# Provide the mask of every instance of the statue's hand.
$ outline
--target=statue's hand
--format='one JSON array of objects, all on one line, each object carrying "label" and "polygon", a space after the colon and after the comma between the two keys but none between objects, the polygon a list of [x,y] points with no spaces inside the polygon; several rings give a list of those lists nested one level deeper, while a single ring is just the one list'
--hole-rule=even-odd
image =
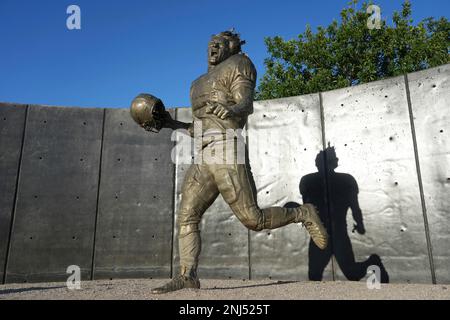
[{"label": "statue's hand", "polygon": [[231,116],[232,114],[230,107],[217,103],[208,103],[206,111],[206,113],[213,114],[217,116],[217,117],[221,119],[225,119]]},{"label": "statue's hand", "polygon": [[158,123],[161,128],[172,128],[174,120],[172,118],[170,114],[167,110],[163,110],[165,111],[161,113],[155,113],[153,114],[154,120]]},{"label": "statue's hand", "polygon": [[365,232],[365,228],[363,224],[361,223],[357,224],[354,224],[353,231],[354,233],[355,229],[359,234],[364,235],[366,231]]}]

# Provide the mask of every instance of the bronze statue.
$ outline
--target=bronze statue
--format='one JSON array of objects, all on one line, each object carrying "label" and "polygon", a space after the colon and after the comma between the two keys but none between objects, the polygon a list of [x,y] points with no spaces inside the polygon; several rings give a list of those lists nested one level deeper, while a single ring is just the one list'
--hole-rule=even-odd
[{"label": "bronze statue", "polygon": [[[201,240],[198,226],[203,214],[214,201],[221,194],[239,220],[248,228],[255,231],[278,228],[293,223],[302,223],[317,246],[322,249],[327,247],[328,235],[319,217],[317,209],[311,204],[304,204],[296,208],[288,208],[276,207],[261,209],[257,205],[255,192],[250,183],[251,173],[246,165],[238,162],[235,155],[235,161],[210,164],[202,162],[192,164],[186,175],[182,190],[182,197],[178,220],[179,234],[178,238],[180,257],[180,274],[163,286],[152,290],[152,293],[164,293],[186,288],[200,288],[200,283],[197,276],[197,268],[201,247]],[[253,112],[253,99],[256,80],[256,70],[250,59],[240,51],[243,43],[238,35],[230,30],[212,36],[208,48],[208,72],[197,79],[192,83],[190,94],[194,121],[200,121],[202,128],[202,134],[212,131],[218,133],[213,140],[206,139],[202,146],[201,152],[209,152],[220,143],[228,143],[225,131],[231,129],[241,129],[245,126],[248,115]],[[194,136],[194,123],[184,123],[172,119],[160,100],[150,95],[140,95],[133,103],[131,108],[133,119],[146,130],[157,131],[162,127],[177,129],[187,129],[190,135]]]}]

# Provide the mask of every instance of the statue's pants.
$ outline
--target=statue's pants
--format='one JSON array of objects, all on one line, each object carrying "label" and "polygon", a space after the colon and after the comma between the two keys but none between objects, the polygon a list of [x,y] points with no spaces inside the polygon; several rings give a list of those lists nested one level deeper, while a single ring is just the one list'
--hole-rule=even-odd
[{"label": "statue's pants", "polygon": [[274,229],[295,222],[297,209],[289,208],[275,207],[264,209],[260,209],[257,204],[255,190],[251,184],[249,168],[244,164],[192,164],[187,172],[182,189],[182,197],[180,211],[178,218],[179,234],[179,245],[181,272],[196,275],[196,271],[201,248],[201,240],[198,226],[203,214],[214,201],[220,193],[225,201],[229,204],[232,210],[239,220],[249,229],[256,231],[267,229]]}]

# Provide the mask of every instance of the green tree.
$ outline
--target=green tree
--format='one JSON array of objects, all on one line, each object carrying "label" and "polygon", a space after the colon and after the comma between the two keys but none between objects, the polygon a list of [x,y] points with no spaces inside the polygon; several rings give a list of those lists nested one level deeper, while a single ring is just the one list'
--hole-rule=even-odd
[{"label": "green tree", "polygon": [[265,59],[266,72],[262,78],[256,94],[256,100],[268,99],[299,95],[335,89],[403,74],[449,63],[450,33],[450,22],[445,18],[428,18],[414,25],[411,16],[411,5],[409,1],[404,1],[401,12],[394,12],[392,27],[382,20],[379,29],[368,29],[367,22],[370,15],[366,11],[369,4],[365,2],[358,11],[356,7],[358,0],[354,0],[342,11],[340,24],[335,20],[327,28],[319,27],[315,34],[308,25],[305,32],[294,39],[285,41],[280,36],[264,38],[270,58]]}]

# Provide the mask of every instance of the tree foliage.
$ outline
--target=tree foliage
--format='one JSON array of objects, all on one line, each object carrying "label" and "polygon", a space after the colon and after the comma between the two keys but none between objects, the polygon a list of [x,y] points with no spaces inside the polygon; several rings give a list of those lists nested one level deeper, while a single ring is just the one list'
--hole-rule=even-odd
[{"label": "tree foliage", "polygon": [[450,22],[445,18],[427,18],[413,26],[412,9],[409,1],[404,1],[401,12],[394,12],[392,26],[382,19],[380,29],[368,29],[367,22],[370,15],[366,11],[369,4],[365,2],[360,9],[356,9],[358,0],[354,0],[340,13],[340,24],[335,20],[327,28],[319,27],[315,33],[307,26],[306,31],[294,39],[284,40],[279,36],[266,38],[265,41],[270,58],[265,59],[266,72],[262,78],[256,94],[257,100],[285,97],[335,89],[403,74],[449,63],[450,33]]}]

